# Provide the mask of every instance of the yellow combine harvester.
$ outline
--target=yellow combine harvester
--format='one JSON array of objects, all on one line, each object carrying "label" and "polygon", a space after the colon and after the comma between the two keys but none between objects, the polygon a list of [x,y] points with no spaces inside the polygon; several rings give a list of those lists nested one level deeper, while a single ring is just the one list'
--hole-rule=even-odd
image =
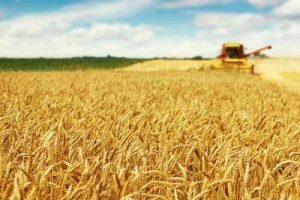
[{"label": "yellow combine harvester", "polygon": [[234,70],[244,72],[248,72],[254,74],[254,65],[250,64],[247,60],[247,56],[248,57],[254,54],[257,54],[262,51],[267,49],[271,49],[273,47],[271,46],[267,46],[259,49],[250,53],[245,54],[244,51],[244,46],[243,44],[235,43],[225,43],[224,45],[223,43],[222,51],[220,56],[218,56],[218,61],[213,64],[211,68],[218,69],[223,69]]}]

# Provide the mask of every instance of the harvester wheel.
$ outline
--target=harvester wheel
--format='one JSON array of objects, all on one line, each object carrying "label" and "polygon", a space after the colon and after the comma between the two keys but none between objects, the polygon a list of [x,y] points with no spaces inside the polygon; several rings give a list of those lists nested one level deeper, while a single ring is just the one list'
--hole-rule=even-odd
[{"label": "harvester wheel", "polygon": [[251,67],[251,74],[254,75],[255,75],[255,68],[253,64]]}]

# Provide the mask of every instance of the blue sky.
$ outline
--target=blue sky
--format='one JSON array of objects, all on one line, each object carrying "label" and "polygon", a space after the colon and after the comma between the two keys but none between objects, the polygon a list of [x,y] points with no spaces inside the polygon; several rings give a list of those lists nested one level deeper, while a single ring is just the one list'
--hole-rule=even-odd
[{"label": "blue sky", "polygon": [[[70,5],[81,3],[88,2],[87,0],[53,0],[49,1],[45,0],[3,0],[0,2],[0,6],[5,9],[8,14],[14,14],[14,15],[30,13],[35,12],[42,12],[55,10]],[[245,1],[238,1],[234,3],[225,3],[197,5],[193,6],[188,6],[184,8],[180,7],[177,7],[176,11],[181,10],[197,10],[195,11],[203,10],[207,10],[233,12],[263,12],[268,9],[265,7],[258,8]],[[159,11],[163,14],[165,9],[157,9],[157,8],[153,10]],[[109,1],[102,0],[97,2],[111,2],[113,1]],[[168,2],[166,1],[159,1],[162,2]],[[90,2],[92,1],[94,0],[90,0]]]},{"label": "blue sky", "polygon": [[210,57],[216,56],[223,42],[242,42],[251,50],[271,43],[275,48],[268,54],[276,56],[300,56],[300,46],[295,44],[299,41],[300,29],[300,1],[296,0],[163,0],[116,0],[112,1],[98,0],[1,0],[0,5],[0,57],[65,57],[89,55],[94,56],[103,56],[109,54],[118,56],[139,57],[154,57],[158,56],[189,57],[199,55]]}]

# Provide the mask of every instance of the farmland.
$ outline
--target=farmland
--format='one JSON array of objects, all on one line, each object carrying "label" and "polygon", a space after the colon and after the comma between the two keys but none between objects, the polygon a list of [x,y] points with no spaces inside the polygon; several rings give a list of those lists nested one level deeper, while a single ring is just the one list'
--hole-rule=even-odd
[{"label": "farmland", "polygon": [[0,72],[0,199],[164,199],[300,199],[300,94],[290,91],[284,87],[251,75],[208,71],[176,71],[156,72],[76,70],[77,71],[23,72]]},{"label": "farmland", "polygon": [[101,69],[112,69],[122,67],[129,66],[138,62],[143,62],[145,59],[137,59],[123,58],[107,56],[108,57],[86,57],[64,58],[0,58],[0,71],[41,71],[64,70],[72,70]]}]

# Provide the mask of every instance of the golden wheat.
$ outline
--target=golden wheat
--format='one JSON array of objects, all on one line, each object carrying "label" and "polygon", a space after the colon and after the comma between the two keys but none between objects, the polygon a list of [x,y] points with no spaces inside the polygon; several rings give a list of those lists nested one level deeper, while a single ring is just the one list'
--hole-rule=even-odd
[{"label": "golden wheat", "polygon": [[251,75],[214,72],[150,72],[75,71],[73,72],[22,72],[0,73],[0,199],[7,199],[237,199],[300,199],[300,194],[300,116],[300,95]]}]

